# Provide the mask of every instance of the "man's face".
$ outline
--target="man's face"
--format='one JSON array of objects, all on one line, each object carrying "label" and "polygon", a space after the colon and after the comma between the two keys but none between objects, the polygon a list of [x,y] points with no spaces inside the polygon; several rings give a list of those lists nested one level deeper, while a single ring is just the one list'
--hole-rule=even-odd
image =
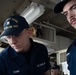
[{"label": "man's face", "polygon": [[51,69],[51,75],[58,75],[59,74],[59,70],[57,69]]},{"label": "man's face", "polygon": [[29,29],[24,29],[19,35],[13,36],[12,35],[6,36],[6,39],[11,47],[17,52],[25,51],[25,53],[28,49],[30,44],[29,37],[30,39],[30,33]]},{"label": "man's face", "polygon": [[70,1],[64,6],[62,14],[64,14],[66,17],[68,21],[71,25],[73,27],[76,29],[76,0],[72,0]]}]

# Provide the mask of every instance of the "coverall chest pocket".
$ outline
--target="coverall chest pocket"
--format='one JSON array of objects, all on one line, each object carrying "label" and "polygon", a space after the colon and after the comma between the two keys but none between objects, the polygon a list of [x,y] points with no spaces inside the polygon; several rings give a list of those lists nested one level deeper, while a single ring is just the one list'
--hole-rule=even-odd
[{"label": "coverall chest pocket", "polygon": [[16,69],[18,68],[14,69],[16,68],[12,69],[10,69],[7,71],[7,75],[28,75],[29,73],[28,66],[27,68],[23,67],[21,68]]},{"label": "coverall chest pocket", "polygon": [[9,69],[7,72],[7,75],[20,75],[20,70],[17,69],[13,70]]},{"label": "coverall chest pocket", "polygon": [[43,75],[45,70],[45,63],[41,63],[41,64],[36,65],[36,70],[35,68],[36,75]]}]

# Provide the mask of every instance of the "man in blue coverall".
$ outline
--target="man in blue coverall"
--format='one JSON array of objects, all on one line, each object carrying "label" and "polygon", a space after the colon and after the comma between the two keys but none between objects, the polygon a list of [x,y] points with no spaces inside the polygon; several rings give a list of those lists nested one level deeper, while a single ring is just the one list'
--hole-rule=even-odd
[{"label": "man in blue coverall", "polygon": [[60,75],[60,66],[55,64],[55,66],[54,64],[51,68],[51,75]]},{"label": "man in blue coverall", "polygon": [[50,64],[48,60],[48,53],[46,47],[44,45],[34,42],[31,38],[32,31],[27,22],[28,21],[24,20],[26,19],[18,15],[13,15],[15,16],[11,16],[6,19],[4,23],[4,30],[1,34],[0,37],[3,37],[3,35],[8,42],[9,46],[4,50],[0,53],[0,75],[50,75],[50,69],[49,71],[50,65]]},{"label": "man in blue coverall", "polygon": [[[67,20],[70,24],[70,25],[76,29],[76,0],[63,0],[57,4],[54,9],[54,12],[57,13],[61,13],[65,15]],[[76,75],[76,40],[74,40],[74,41],[70,46],[67,51],[67,58],[68,68],[70,72],[70,75]]]}]

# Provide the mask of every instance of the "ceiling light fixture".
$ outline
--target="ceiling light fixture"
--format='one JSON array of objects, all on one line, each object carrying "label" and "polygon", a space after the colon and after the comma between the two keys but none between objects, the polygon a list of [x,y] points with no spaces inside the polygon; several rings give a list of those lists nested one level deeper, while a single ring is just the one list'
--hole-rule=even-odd
[{"label": "ceiling light fixture", "polygon": [[43,5],[38,4],[34,2],[32,2],[30,6],[25,9],[21,15],[22,16],[25,18],[26,18],[27,22],[30,24],[39,17],[43,14],[45,10]]}]

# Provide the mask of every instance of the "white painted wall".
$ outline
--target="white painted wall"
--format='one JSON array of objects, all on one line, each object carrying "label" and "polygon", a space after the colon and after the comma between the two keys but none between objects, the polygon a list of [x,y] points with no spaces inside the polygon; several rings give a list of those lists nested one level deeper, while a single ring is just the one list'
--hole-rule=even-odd
[{"label": "white painted wall", "polygon": [[60,50],[67,49],[69,47],[73,40],[70,39],[62,36],[56,36],[56,41],[55,48],[56,50]]},{"label": "white painted wall", "polygon": [[1,47],[0,48],[0,52],[5,49]]}]

